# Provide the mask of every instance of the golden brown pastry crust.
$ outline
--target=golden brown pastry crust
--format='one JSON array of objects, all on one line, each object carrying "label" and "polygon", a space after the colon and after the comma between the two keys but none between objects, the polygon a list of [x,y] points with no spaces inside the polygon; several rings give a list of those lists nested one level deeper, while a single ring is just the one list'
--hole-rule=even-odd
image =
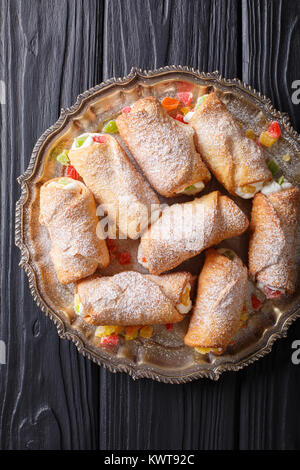
[{"label": "golden brown pastry crust", "polygon": [[144,233],[141,239],[138,256],[138,261],[149,269],[150,273],[159,274],[174,268],[186,260],[198,254],[208,247],[215,245],[225,239],[237,236],[246,230],[249,224],[247,217],[231,199],[222,195],[217,190],[198,199],[182,204],[175,204],[166,208],[159,219]]},{"label": "golden brown pastry crust", "polygon": [[182,320],[184,316],[180,314],[176,307],[178,291],[182,292],[190,276],[188,273],[178,273],[174,278],[175,282],[173,291],[169,279],[163,277],[159,279],[155,276],[144,275],[137,272],[129,271],[125,271],[110,277],[99,277],[93,276],[77,283],[74,294],[78,294],[84,310],[84,319],[89,323],[95,325],[122,325],[126,326],[137,325],[148,325],[174,323]]},{"label": "golden brown pastry crust", "polygon": [[147,227],[151,212],[151,205],[159,205],[159,200],[153,190],[136,169],[123,149],[115,137],[105,134],[106,139],[106,143],[94,143],[87,147],[70,151],[69,156],[71,163],[83,179],[85,183],[93,193],[97,204],[102,205],[108,214],[111,220],[115,221],[123,237],[127,235],[130,239],[139,237],[141,232]]},{"label": "golden brown pastry crust", "polygon": [[272,175],[267,167],[263,153],[259,146],[252,140],[245,136],[244,132],[240,127],[234,116],[229,112],[223,102],[214,93],[210,93],[201,106],[195,112],[189,124],[195,129],[197,148],[208,167],[224,187],[232,194],[236,194],[236,188],[241,186],[248,185],[259,182],[265,182],[272,179]]},{"label": "golden brown pastry crust", "polygon": [[198,280],[197,296],[188,330],[184,340],[186,345],[195,347],[210,348],[218,348],[225,349],[232,338],[239,328],[240,322],[245,300],[247,285],[247,269],[236,255],[233,261],[219,253],[214,249],[209,249],[206,253],[206,259]]},{"label": "golden brown pastry crust", "polygon": [[40,193],[40,223],[47,227],[51,240],[51,247],[50,256],[55,267],[58,279],[63,284],[67,284],[78,280],[94,273],[97,267],[104,268],[109,264],[109,254],[107,249],[105,240],[99,239],[96,233],[98,221],[95,202],[91,192],[81,182],[68,178],[63,178],[79,189],[63,187],[57,187],[52,184],[60,180],[62,178],[55,178],[48,181],[42,185]]},{"label": "golden brown pastry crust", "polygon": [[116,121],[121,136],[148,180],[158,193],[166,197],[175,196],[178,191],[198,182],[206,183],[210,180],[211,176],[194,145],[194,131],[188,126],[170,117],[156,98],[151,96],[141,99],[132,105],[130,112],[121,114]]},{"label": "golden brown pastry crust", "polygon": [[294,261],[296,242],[296,235],[299,218],[299,210],[300,192],[298,188],[293,187],[268,195],[260,193],[256,195],[253,202],[250,228],[251,232],[249,248],[249,269],[252,279],[256,281],[272,287],[284,290],[286,294],[290,294],[294,292],[295,286],[295,268]]}]

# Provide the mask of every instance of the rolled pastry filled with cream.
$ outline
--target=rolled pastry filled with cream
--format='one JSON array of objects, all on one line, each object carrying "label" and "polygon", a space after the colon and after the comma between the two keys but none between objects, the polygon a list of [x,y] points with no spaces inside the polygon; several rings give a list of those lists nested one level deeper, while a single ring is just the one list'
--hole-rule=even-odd
[{"label": "rolled pastry filled with cream", "polygon": [[130,112],[122,113],[116,120],[120,134],[136,161],[155,190],[164,197],[173,197],[180,193],[193,194],[200,192],[211,178],[210,174],[195,147],[193,129],[169,116],[161,104],[156,98],[151,96],[141,99],[132,105]]},{"label": "rolled pastry filled with cream", "polygon": [[148,225],[151,215],[159,205],[159,200],[150,186],[137,170],[115,137],[107,134],[86,133],[76,139],[68,155],[71,162],[88,187],[93,193],[97,204],[101,206],[104,212],[108,214],[110,220],[114,222],[119,231],[121,239],[128,237],[134,239],[139,237],[141,233]]},{"label": "rolled pastry filled with cream", "polygon": [[105,268],[109,263],[110,259],[106,243],[103,239],[99,239],[96,233],[98,221],[96,213],[96,205],[92,194],[88,188],[82,183],[73,179],[64,177],[51,179],[42,185],[40,193],[40,223],[47,227],[51,241],[50,255],[56,271],[58,279],[62,284],[68,284],[93,274],[97,268]]},{"label": "rolled pastry filled with cream", "polygon": [[244,132],[235,118],[227,109],[224,103],[217,97],[215,93],[211,93],[202,98],[202,103],[192,115],[189,123],[195,131],[197,148],[208,167],[220,182],[231,194],[239,196],[245,199],[252,198],[262,187],[265,182],[272,179],[272,175],[266,164],[262,149],[252,140],[245,136]]},{"label": "rolled pastry filled with cream", "polygon": [[153,274],[158,274],[173,269],[184,261],[199,254],[205,249],[219,243],[223,240],[237,236],[244,232],[249,224],[248,219],[238,206],[227,196],[221,195],[218,190],[187,203],[170,205],[162,212],[161,217],[142,235],[138,253],[138,261]]},{"label": "rolled pastry filled with cream", "polygon": [[75,312],[82,317],[87,323],[98,326],[107,325],[120,325],[124,326],[145,325],[164,324],[180,322],[192,307],[190,296],[192,277],[190,273],[183,272],[160,276],[145,275],[132,271],[125,271],[110,277],[99,277],[93,276],[77,283],[75,290],[74,305]]},{"label": "rolled pastry filled with cream", "polygon": [[261,193],[257,194],[254,199],[252,209],[250,229],[249,260],[249,270],[251,278],[255,281],[257,285],[265,294],[267,298],[278,298],[282,295],[292,294],[295,289],[295,266],[294,259],[295,253],[297,228],[299,221],[299,207],[300,193],[299,189],[286,182],[280,184],[275,181],[264,186]]},{"label": "rolled pastry filled with cream", "polygon": [[197,295],[195,304],[187,333],[184,339],[186,345],[194,347],[202,354],[210,352],[217,354],[222,354],[240,327],[245,301],[248,277],[246,268],[240,259],[233,251],[226,249],[215,250],[210,248],[206,253],[205,263],[198,279]]}]

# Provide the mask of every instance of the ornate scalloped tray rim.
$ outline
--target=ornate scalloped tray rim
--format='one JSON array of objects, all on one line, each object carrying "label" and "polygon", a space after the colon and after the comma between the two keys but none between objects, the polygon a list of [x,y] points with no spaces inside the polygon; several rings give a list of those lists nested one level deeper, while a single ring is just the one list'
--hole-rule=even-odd
[{"label": "ornate scalloped tray rim", "polygon": [[29,164],[25,172],[16,179],[21,186],[21,195],[16,204],[15,227],[15,243],[21,252],[20,266],[24,269],[28,277],[30,291],[39,308],[53,321],[61,338],[71,340],[82,355],[113,372],[126,372],[135,380],[141,378],[149,378],[160,382],[176,384],[185,383],[201,378],[208,378],[214,380],[218,380],[221,374],[226,371],[237,371],[249,365],[268,354],[276,340],[287,336],[288,327],[300,316],[300,306],[286,317],[281,318],[278,324],[274,326],[278,331],[269,331],[259,340],[265,344],[244,359],[235,363],[228,362],[208,370],[200,370],[187,375],[175,376],[154,372],[150,366],[137,368],[131,365],[129,361],[120,362],[119,358],[113,360],[106,355],[105,351],[99,351],[100,358],[89,348],[85,346],[78,332],[74,332],[64,322],[47,304],[41,297],[38,290],[35,273],[29,261],[29,251],[24,241],[23,224],[23,209],[29,193],[28,181],[35,175],[39,155],[47,144],[49,138],[55,136],[71,118],[80,113],[89,97],[105,89],[108,90],[111,86],[128,84],[138,77],[146,79],[155,76],[162,76],[172,73],[183,73],[192,77],[229,87],[235,87],[252,95],[270,115],[279,120],[287,133],[297,141],[300,150],[300,136],[292,126],[288,114],[275,109],[270,99],[245,83],[236,78],[232,79],[223,78],[219,72],[205,73],[190,67],[172,65],[149,71],[133,67],[128,75],[122,78],[111,78],[79,95],[74,105],[68,108],[62,108],[59,119],[43,133],[36,143],[32,152]]}]

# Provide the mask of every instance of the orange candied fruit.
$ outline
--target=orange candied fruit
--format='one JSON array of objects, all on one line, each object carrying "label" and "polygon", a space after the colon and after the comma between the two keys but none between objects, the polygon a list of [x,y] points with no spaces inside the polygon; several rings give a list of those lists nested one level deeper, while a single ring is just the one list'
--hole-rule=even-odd
[{"label": "orange candied fruit", "polygon": [[139,326],[129,326],[125,328],[125,339],[128,340],[132,340],[136,338],[137,338],[139,329],[142,328]]},{"label": "orange candied fruit", "polygon": [[168,112],[177,109],[178,106],[180,102],[176,99],[171,97],[165,97],[162,101],[162,105],[166,110]]}]

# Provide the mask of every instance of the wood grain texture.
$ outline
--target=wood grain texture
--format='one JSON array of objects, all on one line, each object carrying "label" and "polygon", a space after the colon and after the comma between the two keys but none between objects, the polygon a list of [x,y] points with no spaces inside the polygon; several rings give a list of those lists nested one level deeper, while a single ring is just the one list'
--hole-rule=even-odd
[{"label": "wood grain texture", "polygon": [[278,108],[289,112],[295,126],[300,127],[299,106],[293,105],[290,98],[292,80],[300,79],[299,48],[300,2],[260,0],[142,0],[2,0],[0,11],[0,79],[5,80],[7,99],[1,110],[1,298],[0,339],[6,341],[8,358],[7,365],[0,365],[0,449],[249,449],[287,448],[300,448],[298,397],[300,387],[300,366],[293,366],[290,359],[292,341],[300,337],[300,322],[291,328],[288,339],[280,341],[269,356],[237,374],[227,373],[216,383],[204,380],[184,385],[167,385],[145,380],[135,381],[123,374],[112,374],[81,357],[71,343],[59,339],[54,326],[35,305],[30,295],[26,276],[18,266],[19,253],[14,244],[14,208],[20,192],[15,178],[27,168],[33,146],[39,135],[57,119],[61,107],[70,105],[75,101],[77,94],[111,76],[124,76],[133,65],[147,69],[174,63],[193,66],[206,71],[220,70],[225,77],[239,77],[270,96]]}]

